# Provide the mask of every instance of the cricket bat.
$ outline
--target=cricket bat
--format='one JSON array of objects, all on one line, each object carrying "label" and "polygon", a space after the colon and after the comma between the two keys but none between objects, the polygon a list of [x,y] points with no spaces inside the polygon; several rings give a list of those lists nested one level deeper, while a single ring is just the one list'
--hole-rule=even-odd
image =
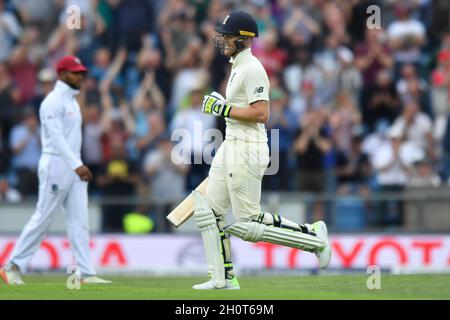
[{"label": "cricket bat", "polygon": [[[170,221],[173,226],[177,228],[186,221],[193,215],[194,211],[194,199],[192,193],[187,197],[174,209],[168,214],[166,218]],[[206,178],[195,190],[199,192],[203,195],[206,195],[206,193],[208,182],[208,178]]]}]

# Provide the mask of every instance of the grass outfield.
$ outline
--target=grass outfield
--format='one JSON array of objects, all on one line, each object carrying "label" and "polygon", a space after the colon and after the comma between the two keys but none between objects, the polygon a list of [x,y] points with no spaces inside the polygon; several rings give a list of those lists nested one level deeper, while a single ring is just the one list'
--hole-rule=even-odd
[{"label": "grass outfield", "polygon": [[24,277],[25,286],[7,286],[1,281],[0,286],[0,300],[11,299],[84,299],[92,300],[123,299],[139,300],[143,299],[156,300],[229,300],[269,300],[342,299],[450,299],[450,275],[381,275],[381,290],[368,290],[365,284],[369,275],[363,274],[357,275],[332,275],[312,276],[240,277],[241,290],[196,291],[191,289],[192,285],[201,282],[205,278],[183,277],[107,277],[114,282],[109,285],[82,285],[81,290],[67,290],[65,276],[32,275]]}]

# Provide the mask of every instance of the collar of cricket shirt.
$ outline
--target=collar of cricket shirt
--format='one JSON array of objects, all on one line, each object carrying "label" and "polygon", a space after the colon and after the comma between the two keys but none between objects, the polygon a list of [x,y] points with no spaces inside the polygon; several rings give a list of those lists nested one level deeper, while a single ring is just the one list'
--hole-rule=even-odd
[{"label": "collar of cricket shirt", "polygon": [[67,84],[64,82],[60,80],[57,80],[55,87],[55,89],[64,93],[66,93],[72,96],[75,96],[79,94],[81,90],[77,90],[72,88]]},{"label": "collar of cricket shirt", "polygon": [[244,61],[246,57],[250,56],[252,54],[251,52],[251,48],[247,48],[238,53],[235,58],[231,57],[229,61],[232,65],[233,63],[233,67],[235,67]]}]

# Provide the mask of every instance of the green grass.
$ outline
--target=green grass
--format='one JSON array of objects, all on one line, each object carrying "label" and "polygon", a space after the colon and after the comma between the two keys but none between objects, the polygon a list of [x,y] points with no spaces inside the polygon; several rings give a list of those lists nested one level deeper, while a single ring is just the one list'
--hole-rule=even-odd
[{"label": "green grass", "polygon": [[0,286],[0,300],[11,299],[100,299],[129,299],[138,300],[142,299],[159,300],[229,300],[268,300],[341,299],[450,299],[450,275],[381,275],[381,290],[368,290],[366,284],[368,275],[364,274],[356,275],[341,275],[301,276],[243,277],[239,278],[241,286],[239,291],[230,290],[196,291],[191,289],[192,285],[204,281],[204,278],[186,277],[107,277],[114,282],[109,285],[82,285],[81,290],[68,290],[65,283],[67,277],[59,275],[32,275],[24,277],[25,286],[7,286],[1,281]]}]

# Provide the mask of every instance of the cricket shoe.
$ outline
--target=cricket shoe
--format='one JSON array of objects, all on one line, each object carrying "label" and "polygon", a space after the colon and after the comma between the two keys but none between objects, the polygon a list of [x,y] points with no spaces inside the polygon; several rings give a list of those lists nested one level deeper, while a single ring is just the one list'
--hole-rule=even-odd
[{"label": "cricket shoe", "polygon": [[319,265],[321,269],[326,269],[329,265],[331,258],[331,249],[330,244],[328,238],[328,234],[326,225],[323,221],[319,221],[312,224],[312,227],[317,237],[323,240],[325,245],[321,248],[316,251],[315,253],[319,261]]},{"label": "cricket shoe", "polygon": [[25,284],[21,278],[20,273],[18,270],[2,268],[0,270],[0,278],[8,285],[23,285]]},{"label": "cricket shoe", "polygon": [[95,276],[90,276],[81,280],[81,283],[84,284],[108,284],[112,283],[112,281],[103,279],[99,277]]},{"label": "cricket shoe", "polygon": [[216,289],[235,290],[239,290],[240,286],[238,281],[236,277],[231,278],[233,279],[226,279],[225,281],[225,285],[223,288],[219,288],[215,287],[213,282],[214,281],[210,280],[204,283],[195,285],[194,284],[193,289],[198,290],[212,290]]}]

